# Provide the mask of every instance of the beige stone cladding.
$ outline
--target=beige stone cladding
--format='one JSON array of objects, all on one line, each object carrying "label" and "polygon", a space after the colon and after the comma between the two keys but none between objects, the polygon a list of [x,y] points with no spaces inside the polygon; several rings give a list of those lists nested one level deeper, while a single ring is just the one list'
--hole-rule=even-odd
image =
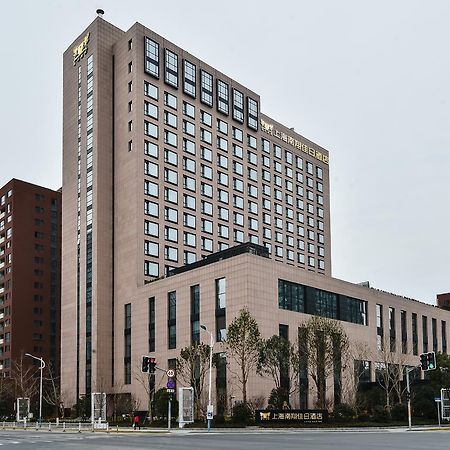
[{"label": "beige stone cladding", "polygon": [[[100,384],[110,386],[112,318],[112,195],[113,139],[112,108],[113,90],[112,63],[112,45],[123,32],[98,17],[73,43],[64,54],[63,63],[63,219],[61,343],[62,347],[61,376],[65,406],[71,406],[75,403],[77,395],[86,392],[86,338],[88,334],[86,316],[86,293],[88,289],[86,277],[86,262],[87,248],[86,233],[88,209],[87,204],[87,186],[89,174],[87,152],[88,91],[87,62],[89,57],[93,55],[92,134],[93,139],[92,162],[92,317],[91,343],[88,347],[92,356],[90,361],[92,378],[91,388],[100,388]],[[74,62],[74,48],[80,46],[84,41],[87,45],[86,51],[78,61]],[[78,239],[80,248],[79,255],[79,278],[77,282],[77,243]],[[79,212],[80,234],[77,238],[78,210]],[[80,149],[78,149],[78,136],[80,136]],[[78,197],[78,182],[81,191]],[[77,368],[77,347],[79,364]],[[78,98],[80,92],[80,104]]]},{"label": "beige stone cladding", "polygon": [[[309,319],[311,315],[280,309],[278,305],[278,280],[284,280],[366,301],[368,326],[341,321],[349,338],[351,346],[358,344],[366,348],[365,356],[372,362],[371,381],[375,380],[374,366],[381,356],[376,347],[376,304],[382,305],[384,310],[383,321],[385,333],[389,331],[388,308],[395,308],[396,333],[396,349],[399,355],[401,351],[401,333],[400,312],[405,310],[407,319],[407,354],[403,363],[413,366],[419,364],[419,356],[412,354],[411,318],[413,313],[418,316],[418,353],[422,353],[422,316],[428,317],[429,346],[432,351],[432,318],[438,322],[437,350],[442,351],[441,326],[443,320],[447,331],[450,323],[450,313],[423,303],[317,274],[283,264],[270,259],[246,253],[154,282],[141,288],[132,299],[132,361],[133,375],[131,385],[121,385],[122,392],[132,392],[144,402],[145,394],[141,385],[135,380],[139,375],[141,356],[148,354],[155,357],[159,366],[167,368],[169,359],[178,357],[180,349],[190,344],[190,286],[200,284],[200,322],[216,333],[215,297],[215,279],[226,277],[226,322],[228,326],[243,307],[247,306],[259,325],[263,339],[279,333],[279,324],[288,325],[290,339],[295,340],[299,325]],[[171,290],[176,292],[176,349],[168,350],[168,294]],[[274,382],[253,373],[249,381],[248,398],[263,396],[266,401]],[[148,353],[148,300],[151,296],[155,298],[156,334],[155,352]],[[227,395],[238,401],[241,397],[239,386],[232,373],[236,368],[229,359],[230,366],[227,371]],[[119,381],[123,375],[123,354],[119,347],[116,356],[116,377]],[[314,406],[315,394],[312,381],[310,379],[309,406]],[[157,387],[164,387],[167,378],[158,372],[156,380]],[[298,393],[291,398],[292,405],[299,406]],[[206,333],[201,333],[202,342],[208,343],[210,336]],[[222,344],[217,343],[213,352],[222,352]],[[333,391],[332,386],[327,395],[332,399]],[[212,379],[215,384],[215,370]],[[328,380],[331,386],[334,380]],[[123,320],[117,319],[123,325]]]}]

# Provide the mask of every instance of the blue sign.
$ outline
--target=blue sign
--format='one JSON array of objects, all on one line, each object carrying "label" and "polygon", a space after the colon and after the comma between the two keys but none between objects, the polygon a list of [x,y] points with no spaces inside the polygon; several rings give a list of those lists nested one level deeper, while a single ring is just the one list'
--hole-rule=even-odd
[{"label": "blue sign", "polygon": [[175,380],[173,378],[169,378],[167,382],[167,386],[166,384],[167,389],[175,389],[176,385]]}]

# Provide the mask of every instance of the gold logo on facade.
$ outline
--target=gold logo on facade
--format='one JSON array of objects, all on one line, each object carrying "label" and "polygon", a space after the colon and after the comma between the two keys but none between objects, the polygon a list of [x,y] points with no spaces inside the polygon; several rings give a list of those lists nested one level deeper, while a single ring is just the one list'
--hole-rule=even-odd
[{"label": "gold logo on facade", "polygon": [[329,164],[329,157],[321,152],[313,148],[290,136],[285,133],[275,129],[274,128],[273,124],[270,124],[261,119],[260,121],[261,125],[261,130],[269,135],[274,136],[278,138],[297,149],[303,152],[308,154],[313,157],[326,164]]},{"label": "gold logo on facade", "polygon": [[88,48],[88,44],[90,39],[90,32],[88,32],[81,43],[73,48],[73,65],[77,65],[76,64],[80,59],[84,57],[87,52]]}]

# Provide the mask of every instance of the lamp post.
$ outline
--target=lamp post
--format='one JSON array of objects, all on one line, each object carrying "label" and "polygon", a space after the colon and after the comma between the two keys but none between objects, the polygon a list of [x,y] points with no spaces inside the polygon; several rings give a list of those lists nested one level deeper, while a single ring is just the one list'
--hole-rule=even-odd
[{"label": "lamp post", "polygon": [[209,333],[210,335],[210,349],[209,372],[209,380],[208,397],[207,418],[208,428],[208,432],[210,431],[211,427],[212,416],[213,412],[213,408],[211,402],[211,390],[212,368],[212,362],[213,354],[214,340],[212,332],[207,329],[206,325],[201,324],[200,329]]},{"label": "lamp post", "polygon": [[43,369],[44,369],[46,365],[42,357],[37,357],[32,355],[26,352],[25,356],[28,356],[39,361],[40,361],[41,365],[40,366],[40,392],[39,411],[39,423],[43,422],[42,421],[42,389],[43,373]]}]

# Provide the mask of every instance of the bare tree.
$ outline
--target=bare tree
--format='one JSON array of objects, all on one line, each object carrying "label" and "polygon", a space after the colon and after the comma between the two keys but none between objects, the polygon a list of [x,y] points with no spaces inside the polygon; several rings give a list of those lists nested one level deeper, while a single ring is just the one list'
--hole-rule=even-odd
[{"label": "bare tree", "polygon": [[147,409],[148,413],[148,418],[151,423],[153,420],[153,413],[152,406],[154,398],[155,393],[161,385],[162,379],[163,378],[159,378],[159,382],[156,384],[156,374],[142,373],[140,364],[138,364],[133,372],[133,376],[136,381],[142,386],[145,392],[146,396]]},{"label": "bare tree", "polygon": [[346,369],[345,364],[348,359],[342,357],[348,350],[348,338],[340,322],[332,319],[316,316],[314,316],[305,323],[300,326],[299,331],[301,338],[299,338],[299,349],[302,359],[307,362],[307,371],[315,385],[317,393],[317,406],[322,409],[327,408],[327,401],[326,397],[327,385],[326,380],[339,371],[341,376]]},{"label": "bare tree", "polygon": [[388,339],[384,339],[382,342],[381,348],[376,355],[376,375],[377,381],[385,393],[387,411],[390,410],[393,404],[397,403],[401,403],[404,390],[402,384],[403,375],[407,360],[407,355],[405,354],[391,351],[390,347],[390,343]]},{"label": "bare tree", "polygon": [[11,373],[11,378],[14,382],[16,398],[22,397],[23,398],[31,398],[36,395],[39,389],[39,378],[35,376],[38,370],[36,367],[25,362],[22,354],[19,359],[12,362]]},{"label": "bare tree", "polygon": [[54,412],[56,417],[64,417],[64,408],[60,408],[63,401],[60,389],[60,379],[55,374],[52,365],[48,364],[46,367],[46,373],[43,379],[43,400],[54,408]]},{"label": "bare tree", "polygon": [[227,338],[224,344],[226,350],[227,356],[235,362],[237,369],[235,370],[231,364],[229,371],[235,376],[240,386],[243,398],[243,403],[247,404],[247,383],[251,372],[256,369],[261,342],[259,327],[256,321],[251,315],[246,307],[241,309],[238,316],[234,318],[227,331]]},{"label": "bare tree", "polygon": [[203,343],[194,343],[189,346],[181,349],[179,358],[177,358],[177,377],[194,388],[195,415],[197,419],[206,413],[204,398],[204,391],[206,376],[209,371],[210,346]]}]

